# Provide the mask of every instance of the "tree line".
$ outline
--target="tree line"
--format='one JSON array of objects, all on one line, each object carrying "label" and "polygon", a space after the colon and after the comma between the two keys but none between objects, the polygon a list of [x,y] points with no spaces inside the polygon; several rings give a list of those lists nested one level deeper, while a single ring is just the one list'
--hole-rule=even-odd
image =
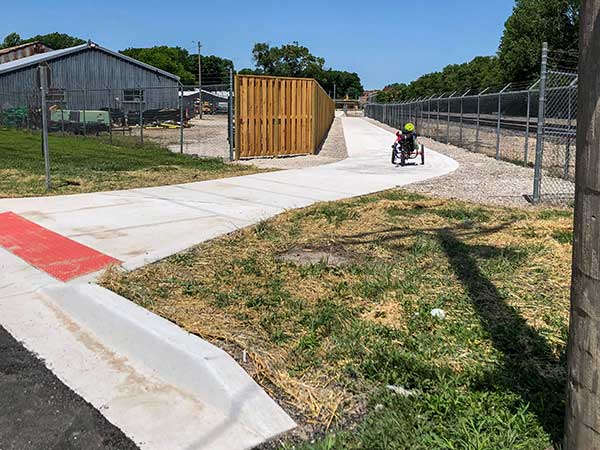
[{"label": "tree line", "polygon": [[480,56],[467,63],[447,65],[443,70],[424,75],[410,83],[395,83],[387,86],[377,94],[377,101],[384,102],[401,101],[456,92],[462,94],[468,90],[476,92],[486,88],[497,89],[509,83],[519,83],[525,86],[539,77],[541,48],[544,41],[548,42],[550,49],[555,50],[551,63],[559,67],[566,65],[574,68],[578,45],[579,11],[582,0],[516,0],[511,16],[506,21],[497,54],[493,56]]},{"label": "tree line", "polygon": [[[301,45],[297,42],[273,47],[265,43],[256,43],[252,51],[255,67],[239,70],[243,74],[257,74],[278,76],[315,78],[331,96],[335,92],[337,97],[357,99],[363,93],[363,86],[357,73],[326,68],[324,58],[313,55],[307,47]],[[127,48],[119,52],[123,54],[156,67],[180,77],[182,84],[187,85],[198,84],[198,55],[181,47],[155,46],[147,48]],[[55,33],[23,39],[16,33],[11,33],[4,38],[0,48],[6,48],[38,40],[54,50],[66,48],[85,43],[85,40],[65,34]],[[228,83],[230,70],[235,66],[231,60],[213,55],[201,55],[203,85]]]}]

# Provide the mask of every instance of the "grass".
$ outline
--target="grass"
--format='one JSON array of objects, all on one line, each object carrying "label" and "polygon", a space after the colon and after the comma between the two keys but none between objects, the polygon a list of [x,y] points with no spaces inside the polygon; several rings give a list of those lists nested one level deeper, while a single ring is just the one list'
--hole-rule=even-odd
[{"label": "grass", "polygon": [[[562,434],[570,263],[570,215],[562,210],[528,211],[433,199],[395,190],[341,202],[319,204],[299,211],[292,211],[130,273],[111,270],[103,280],[104,285],[229,351],[239,361],[244,350],[250,357],[244,368],[294,415],[304,432],[285,437],[276,444],[279,448],[310,450],[339,449],[511,449],[544,450],[557,442]],[[305,266],[279,257],[283,252],[299,247],[339,250],[353,257],[349,264],[331,267],[321,260]],[[445,321],[431,316],[434,307],[446,311]],[[409,395],[396,392],[402,387]]]},{"label": "grass", "polygon": [[95,138],[49,136],[49,142],[53,188],[49,193],[45,188],[44,165],[39,134],[5,129],[0,129],[0,197],[15,197],[77,193],[134,188],[191,182],[252,173],[258,170],[249,166],[226,164],[220,159],[197,159],[174,153],[149,142],[142,146],[133,139],[115,136],[114,146]]}]

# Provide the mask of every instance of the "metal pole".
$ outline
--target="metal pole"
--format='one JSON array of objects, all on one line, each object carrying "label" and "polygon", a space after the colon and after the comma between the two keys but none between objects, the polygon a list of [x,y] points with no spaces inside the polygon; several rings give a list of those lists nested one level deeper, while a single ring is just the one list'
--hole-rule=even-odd
[{"label": "metal pole", "polygon": [[478,93],[477,102],[477,111],[476,128],[475,147],[477,152],[479,152],[480,146],[480,115],[481,97],[488,89],[489,91],[489,87]]},{"label": "metal pole", "polygon": [[183,154],[184,152],[184,89],[182,83],[179,84],[180,90],[179,94],[180,120],[180,153]]},{"label": "metal pole", "polygon": [[530,117],[531,95],[531,87],[527,93],[527,105],[526,128],[525,136],[524,155],[524,166],[526,167],[528,164],[528,149],[529,143],[530,121]]},{"label": "metal pole", "polygon": [[334,81],[333,86],[333,100],[335,101],[337,97],[336,96],[337,92],[336,91],[336,84]]},{"label": "metal pole", "polygon": [[47,66],[39,66],[41,99],[42,119],[42,145],[44,158],[45,170],[46,189],[51,190],[50,158],[49,154],[48,131],[48,122],[46,98],[48,86],[47,73]]},{"label": "metal pole", "polygon": [[64,107],[62,103],[61,104],[61,136],[63,137],[65,136],[64,121]]},{"label": "metal pole", "polygon": [[233,68],[229,68],[229,103],[228,107],[229,137],[229,158],[232,162],[234,158],[234,100],[234,91],[233,87],[234,85]]},{"label": "metal pole", "polygon": [[439,136],[440,115],[440,98],[445,94],[442,94],[442,96],[438,97],[437,113],[436,132],[436,138],[440,137]]},{"label": "metal pole", "polygon": [[501,101],[503,92],[510,86],[510,83],[502,89],[498,94],[498,102],[497,121],[497,125],[496,148],[496,153],[495,158],[498,160],[500,156],[500,143],[501,121],[501,114],[502,116],[501,107]]},{"label": "metal pole", "polygon": [[199,119],[203,119],[203,111],[202,90],[202,73],[201,50],[201,44],[202,43],[198,42],[198,73],[199,95]]},{"label": "metal pole", "polygon": [[86,121],[87,101],[87,88],[84,88],[83,91],[84,98],[83,101],[83,132],[84,136],[87,136],[87,126]]},{"label": "metal pole", "polygon": [[109,130],[109,140],[111,146],[113,143],[113,132],[112,128],[111,107],[111,93],[110,89],[107,90],[108,104],[108,110]]},{"label": "metal pole", "polygon": [[446,144],[449,144],[450,121],[450,104],[451,106],[450,99],[456,94],[456,90],[448,97],[447,102],[447,121],[446,140]]},{"label": "metal pole", "polygon": [[460,122],[459,139],[460,145],[458,146],[462,147],[463,145],[463,107],[464,107],[463,103],[464,97],[470,92],[470,88],[461,96],[460,103]]},{"label": "metal pole", "polygon": [[431,136],[431,101],[432,97],[429,97],[428,100],[428,110],[427,129],[427,134],[430,138]]},{"label": "metal pole", "polygon": [[545,103],[547,68],[548,50],[548,46],[547,42],[544,42],[542,48],[540,85],[539,96],[538,119],[537,128],[536,151],[536,156],[534,172],[533,200],[534,204],[540,201],[542,174],[543,144],[545,120]]},{"label": "metal pole", "polygon": [[563,179],[568,179],[570,170],[571,150],[571,143],[572,121],[572,104],[573,82],[568,87],[568,119],[567,138],[565,158],[565,162],[563,174]]},{"label": "metal pole", "polygon": [[143,126],[143,108],[141,94],[141,89],[139,92],[139,116],[140,136],[140,144],[144,145]]}]

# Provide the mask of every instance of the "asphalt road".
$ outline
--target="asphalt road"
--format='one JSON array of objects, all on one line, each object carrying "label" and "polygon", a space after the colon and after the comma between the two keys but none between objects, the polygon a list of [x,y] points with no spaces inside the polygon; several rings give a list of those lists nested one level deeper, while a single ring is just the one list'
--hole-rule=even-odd
[{"label": "asphalt road", "polygon": [[0,327],[0,450],[138,450],[137,446],[117,428],[106,420],[96,409],[67,387],[47,369],[43,362],[17,342],[4,328]]}]

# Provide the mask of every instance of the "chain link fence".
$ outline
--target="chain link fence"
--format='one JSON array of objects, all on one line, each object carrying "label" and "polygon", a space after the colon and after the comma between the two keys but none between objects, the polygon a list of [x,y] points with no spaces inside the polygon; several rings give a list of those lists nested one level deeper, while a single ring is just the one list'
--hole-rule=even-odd
[{"label": "chain link fence", "polygon": [[[171,87],[135,86],[108,87],[104,89],[89,89],[76,87],[56,88],[48,87],[22,92],[0,92],[0,127],[9,128],[40,134],[40,145],[48,147],[48,134],[67,137],[100,139],[110,144],[133,147],[155,145],[177,152],[204,157],[216,157],[231,160],[233,156],[233,71],[227,76],[207,77],[206,83],[201,86],[175,86]],[[51,149],[46,148],[46,153],[51,154]]]},{"label": "chain link fence", "polygon": [[[541,79],[531,82],[511,83],[500,88],[488,88],[478,92],[448,93],[401,103],[367,103],[364,115],[400,130],[406,122],[413,122],[422,136],[513,163],[534,168],[536,174],[532,190],[527,197],[533,202],[544,202],[560,205],[571,205],[574,194],[574,181],[577,101],[577,75],[576,70],[558,66],[557,62],[548,59],[547,47],[544,47]],[[565,56],[561,56],[564,65]]]}]

